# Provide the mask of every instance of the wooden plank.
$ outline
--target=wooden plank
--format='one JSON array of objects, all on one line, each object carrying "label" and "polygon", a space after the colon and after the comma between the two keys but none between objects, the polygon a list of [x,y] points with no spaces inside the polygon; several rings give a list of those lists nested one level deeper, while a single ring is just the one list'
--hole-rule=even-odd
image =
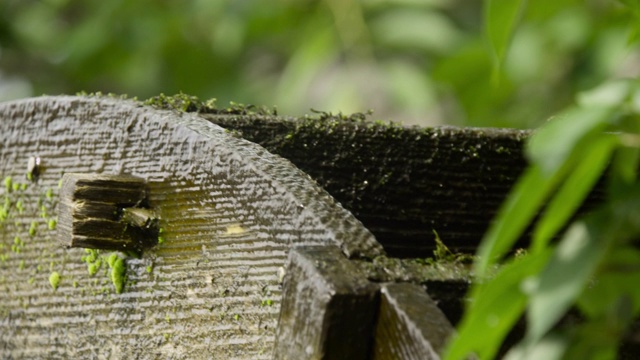
[{"label": "wooden plank", "polygon": [[[112,358],[271,359],[281,295],[278,269],[284,265],[291,246],[332,244],[351,256],[374,257],[384,252],[368,230],[293,164],[195,115],[154,109],[135,102],[108,98],[44,97],[0,104],[0,353],[7,358]],[[129,175],[145,179],[148,189],[148,206],[159,215],[159,244],[136,258],[123,254],[62,247],[57,240],[56,218],[60,223],[60,179],[67,173]],[[40,158],[37,181],[28,180],[30,158]],[[125,282],[120,294],[114,277]]]},{"label": "wooden plank", "polygon": [[447,340],[453,333],[453,327],[442,312],[421,286],[405,283],[397,283],[382,286],[379,312],[372,358],[376,360],[389,360],[393,359],[404,360],[439,360]]},{"label": "wooden plank", "polygon": [[[271,152],[287,158],[314,179],[371,230],[390,256],[413,257],[429,257],[435,248],[434,229],[451,249],[473,253],[508,192],[526,165],[523,150],[524,141],[532,132],[512,129],[442,127],[422,128],[364,121],[360,118],[323,114],[304,119],[272,116],[264,114],[226,116],[204,113],[203,117],[263,146]],[[591,195],[589,202],[599,202],[603,193],[598,190]]]},{"label": "wooden plank", "polygon": [[377,286],[367,281],[363,274],[334,247],[306,247],[293,249],[290,253],[285,278],[282,303],[274,353],[276,359],[367,359],[371,343],[377,305]]}]

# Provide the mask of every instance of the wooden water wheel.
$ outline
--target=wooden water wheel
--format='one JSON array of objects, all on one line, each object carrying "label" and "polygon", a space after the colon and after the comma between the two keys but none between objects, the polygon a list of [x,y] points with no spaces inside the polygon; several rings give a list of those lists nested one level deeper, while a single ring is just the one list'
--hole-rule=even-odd
[{"label": "wooden water wheel", "polygon": [[[302,172],[287,161],[250,142],[233,136],[222,128],[192,114],[151,109],[132,101],[102,98],[46,97],[0,104],[0,175],[5,183],[0,192],[4,205],[0,225],[0,353],[9,358],[214,358],[271,359],[280,302],[281,287],[278,271],[284,264],[290,247],[303,245],[336,245],[347,255],[373,257],[384,252],[369,231]],[[145,206],[157,214],[159,242],[137,254],[116,253],[125,267],[123,288],[117,293],[111,251],[66,247],[57,224],[64,199],[59,197],[64,174],[132,176],[143,180],[147,188]]]},{"label": "wooden water wheel", "polygon": [[[293,118],[239,108],[195,113],[146,106],[136,101],[105,97],[37,97],[0,104],[0,265],[0,358],[281,359],[410,359],[437,358],[459,317],[470,273],[462,263],[447,269],[425,262],[441,239],[451,248],[473,251],[512,184],[526,165],[521,150],[527,131],[444,127],[425,129],[364,121],[361,116],[319,114],[315,117]],[[597,190],[589,201],[599,201]]]}]

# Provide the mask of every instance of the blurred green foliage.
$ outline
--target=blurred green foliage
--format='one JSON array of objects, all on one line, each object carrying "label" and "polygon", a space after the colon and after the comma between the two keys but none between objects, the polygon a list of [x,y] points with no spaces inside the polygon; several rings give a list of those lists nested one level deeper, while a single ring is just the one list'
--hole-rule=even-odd
[{"label": "blurred green foliage", "polygon": [[[633,337],[631,330],[640,315],[640,292],[636,281],[640,280],[640,253],[638,249],[640,206],[640,82],[637,78],[617,79],[603,82],[593,89],[579,93],[574,104],[544,124],[526,141],[525,152],[529,165],[511,191],[481,242],[474,263],[476,279],[467,295],[469,299],[463,318],[443,357],[448,360],[465,359],[472,352],[480,359],[496,359],[508,333],[522,317],[526,317],[526,331],[519,343],[511,347],[503,358],[508,360],[617,359],[626,341]],[[495,57],[495,69],[499,69],[512,42],[514,26],[520,19],[526,0],[485,0],[486,33]],[[627,44],[638,43],[640,24],[640,0],[617,0],[632,20]],[[576,211],[599,182],[604,183],[604,201],[575,221]],[[525,255],[512,256],[508,253],[530,224],[532,228],[531,240]]]},{"label": "blurred green foliage", "polygon": [[[572,101],[575,94],[606,79],[637,75],[640,70],[640,52],[628,45],[630,16],[621,3],[610,0],[530,0],[525,11],[517,10],[519,24],[513,38],[483,37],[483,9],[481,0],[190,0],[178,1],[156,0],[1,0],[0,5],[0,100],[43,94],[74,93],[81,90],[123,93],[144,98],[161,93],[188,93],[203,98],[216,97],[222,105],[230,101],[278,106],[280,113],[297,115],[315,108],[336,112],[375,110],[375,117],[412,123],[487,126],[535,127]],[[494,71],[494,56],[505,53],[498,77]],[[492,14],[510,18],[508,9]],[[498,53],[490,51],[491,42]]]}]

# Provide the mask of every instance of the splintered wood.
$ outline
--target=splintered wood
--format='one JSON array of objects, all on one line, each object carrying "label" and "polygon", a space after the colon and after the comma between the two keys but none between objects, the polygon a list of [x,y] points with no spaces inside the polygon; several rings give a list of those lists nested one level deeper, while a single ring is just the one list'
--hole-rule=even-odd
[{"label": "splintered wood", "polygon": [[[141,251],[147,244],[149,235],[145,233],[144,226],[133,226],[128,222],[122,220],[123,210],[138,206],[146,199],[146,183],[144,179],[132,176],[84,174],[65,174],[62,179],[62,186],[60,194],[58,232],[57,238],[63,246],[129,251]],[[146,224],[139,217],[135,217],[135,223]],[[126,211],[134,214],[136,212]]]}]

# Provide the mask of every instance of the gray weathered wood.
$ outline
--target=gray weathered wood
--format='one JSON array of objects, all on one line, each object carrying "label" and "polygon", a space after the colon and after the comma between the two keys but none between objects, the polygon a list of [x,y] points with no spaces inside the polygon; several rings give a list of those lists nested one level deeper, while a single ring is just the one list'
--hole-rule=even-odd
[{"label": "gray weathered wood", "polygon": [[[0,183],[0,353],[6,358],[74,358],[271,359],[281,295],[278,271],[285,263],[290,247],[305,245],[334,245],[350,256],[374,257],[385,252],[365,227],[293,164],[195,115],[149,108],[132,101],[102,98],[66,97],[43,97],[0,104],[0,176],[8,185]],[[60,181],[64,173],[128,175],[144,178],[148,187],[148,206],[160,216],[159,244],[136,258],[118,254],[125,261],[118,261],[106,251],[86,253],[83,249],[61,247],[57,239],[56,219],[60,214]],[[40,159],[37,181],[29,181],[25,175],[32,156]],[[120,274],[124,264],[124,291],[115,293],[113,275]]]},{"label": "gray weathered wood", "polygon": [[444,349],[446,342],[453,333],[453,327],[434,301],[429,297],[423,288],[417,285],[402,283],[384,285],[381,289],[379,313],[378,317],[372,358],[376,360],[390,360],[394,359],[411,360],[437,360]]},{"label": "gray weathered wood", "polygon": [[282,303],[274,353],[274,359],[368,359],[373,333],[373,328],[377,306],[377,286],[369,282],[361,271],[352,264],[334,247],[305,247],[295,249],[290,252],[285,278]]}]

